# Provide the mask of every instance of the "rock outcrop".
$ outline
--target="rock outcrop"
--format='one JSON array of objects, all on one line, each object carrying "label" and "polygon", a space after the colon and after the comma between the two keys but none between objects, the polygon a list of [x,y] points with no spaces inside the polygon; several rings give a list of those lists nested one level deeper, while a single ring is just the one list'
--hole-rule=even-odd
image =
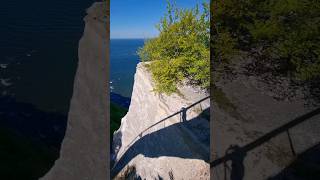
[{"label": "rock outcrop", "polygon": [[71,180],[75,179],[80,180],[84,179],[93,180],[108,179],[107,169],[108,169],[108,158],[109,147],[107,139],[109,138],[107,118],[108,109],[107,104],[108,100],[107,91],[108,74],[106,65],[107,52],[109,44],[107,28],[108,20],[106,17],[106,4],[100,3],[94,3],[87,11],[88,15],[84,18],[85,22],[85,28],[83,36],[80,41],[78,54],[79,58],[78,66],[74,83],[74,89],[69,111],[67,129],[61,148],[59,159],[55,163],[52,169],[41,179],[46,180]]},{"label": "rock outcrop", "polygon": [[[300,95],[290,99],[278,100],[278,94],[273,93],[266,89],[277,89],[269,84],[263,83],[257,76],[246,76],[240,64],[233,79],[223,79],[216,83],[216,88],[211,91],[213,99],[212,104],[214,112],[214,122],[211,127],[211,134],[212,138],[211,149],[211,177],[216,180],[225,179],[273,179],[287,179],[289,175],[284,169],[297,159],[300,154],[320,144],[320,109],[316,109],[316,107],[306,106],[306,101]],[[282,174],[286,174],[286,178]]]},{"label": "rock outcrop", "polygon": [[[121,122],[121,126],[118,131],[114,134],[113,145],[112,158],[114,165],[111,171],[111,177],[125,177],[133,166],[135,175],[144,179],[168,179],[172,178],[177,179],[209,179],[209,149],[210,135],[208,114],[210,105],[208,94],[198,91],[193,88],[185,86],[180,88],[181,95],[161,95],[153,92],[154,85],[151,77],[144,63],[138,63],[136,70],[134,84],[130,107],[128,112]],[[183,107],[187,109],[180,111]]]}]

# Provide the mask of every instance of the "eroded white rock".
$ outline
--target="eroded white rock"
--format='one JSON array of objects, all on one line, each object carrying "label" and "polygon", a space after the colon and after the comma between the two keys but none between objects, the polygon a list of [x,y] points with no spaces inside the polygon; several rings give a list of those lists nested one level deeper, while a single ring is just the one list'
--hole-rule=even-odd
[{"label": "eroded white rock", "polygon": [[[123,171],[129,166],[134,166],[136,170],[136,174],[143,179],[170,179],[170,175],[177,179],[209,179],[209,164],[206,162],[209,158],[209,121],[200,114],[204,111],[208,111],[210,104],[209,98],[189,108],[187,107],[194,103],[209,96],[207,93],[196,91],[190,87],[181,87],[180,90],[184,97],[174,94],[172,95],[156,94],[153,90],[154,85],[150,74],[145,66],[144,62],[137,65],[131,102],[128,112],[121,122],[121,126],[114,135],[113,153],[112,156],[116,163],[110,174],[116,175],[119,171]],[[179,112],[183,107],[187,108],[185,115]],[[158,122],[168,117],[165,121],[158,123]],[[185,116],[185,121],[181,122],[183,118]]]}]

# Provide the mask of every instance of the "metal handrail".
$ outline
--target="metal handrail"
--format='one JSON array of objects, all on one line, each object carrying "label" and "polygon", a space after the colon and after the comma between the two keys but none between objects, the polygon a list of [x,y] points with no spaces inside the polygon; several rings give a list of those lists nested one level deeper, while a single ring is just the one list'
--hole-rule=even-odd
[{"label": "metal handrail", "polygon": [[[141,138],[144,132],[145,132],[155,126],[161,123],[162,122],[163,122],[174,116],[183,112],[185,113],[187,110],[196,105],[209,98],[210,98],[210,96],[206,96],[208,97],[203,98],[196,102],[186,107],[181,107],[183,108],[179,111],[171,115],[166,117],[167,118],[164,118],[159,121],[148,127],[137,135],[125,148],[125,149],[121,155],[119,159],[121,159],[121,158],[132,144],[132,142],[133,144],[138,137],[140,137]],[[112,172],[114,168],[115,168],[119,161],[115,163],[111,170],[111,172]]]},{"label": "metal handrail", "polygon": [[[296,155],[291,138],[288,130],[303,122],[315,116],[320,114],[320,108],[318,108],[308,113],[296,118],[293,120],[269,132],[254,141],[239,148],[242,152],[247,152],[259,146],[268,141],[272,138],[281,134],[282,133],[286,132],[288,136],[290,145],[293,155]],[[232,159],[232,153],[230,153],[220,158],[216,159],[209,164],[211,168]]]}]

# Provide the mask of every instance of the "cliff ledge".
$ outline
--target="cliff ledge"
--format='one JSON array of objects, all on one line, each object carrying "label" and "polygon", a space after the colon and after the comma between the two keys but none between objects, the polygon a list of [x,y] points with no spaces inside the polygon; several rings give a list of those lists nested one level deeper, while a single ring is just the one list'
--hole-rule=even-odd
[{"label": "cliff ledge", "polygon": [[114,133],[112,159],[114,163],[111,173],[111,177],[126,177],[128,173],[134,169],[135,176],[145,179],[168,179],[172,178],[177,179],[209,179],[209,146],[210,138],[209,119],[208,115],[210,103],[208,94],[186,86],[180,88],[181,95],[174,94],[170,96],[153,92],[154,85],[150,74],[145,66],[145,63],[138,63],[136,71],[131,102],[128,112],[121,122],[121,127]]}]

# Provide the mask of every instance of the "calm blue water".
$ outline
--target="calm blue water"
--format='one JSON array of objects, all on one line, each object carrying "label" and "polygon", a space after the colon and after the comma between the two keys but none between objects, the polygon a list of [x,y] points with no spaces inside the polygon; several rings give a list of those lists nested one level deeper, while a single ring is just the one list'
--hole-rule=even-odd
[{"label": "calm blue water", "polygon": [[111,92],[119,94],[125,97],[131,97],[133,86],[134,79],[134,75],[136,70],[136,65],[140,62],[139,58],[137,54],[138,49],[144,45],[144,39],[111,39],[110,42],[110,84]]},{"label": "calm blue water", "polygon": [[66,114],[69,108],[69,102],[72,95],[73,81],[78,59],[77,54],[79,40],[82,35],[84,27],[83,16],[84,18],[86,8],[90,7],[94,0],[57,0],[53,1],[45,0],[31,0],[27,1],[15,0],[1,2],[0,13],[0,96],[8,96],[19,102],[29,103],[45,111],[56,111]]},{"label": "calm blue water", "polygon": [[[0,126],[0,134],[4,135],[0,140],[0,179],[22,179],[15,176],[19,175],[25,179],[37,179],[43,176],[58,157],[61,142],[65,133],[69,105],[73,89],[73,82],[78,60],[78,43],[83,33],[85,10],[95,1],[91,0],[30,0],[26,1],[20,0],[10,0],[8,1],[1,1],[0,12]],[[30,159],[31,154],[37,154],[38,158]],[[19,143],[31,145],[26,147]],[[50,152],[51,156],[43,155]],[[47,153],[45,149],[50,149]]]}]

